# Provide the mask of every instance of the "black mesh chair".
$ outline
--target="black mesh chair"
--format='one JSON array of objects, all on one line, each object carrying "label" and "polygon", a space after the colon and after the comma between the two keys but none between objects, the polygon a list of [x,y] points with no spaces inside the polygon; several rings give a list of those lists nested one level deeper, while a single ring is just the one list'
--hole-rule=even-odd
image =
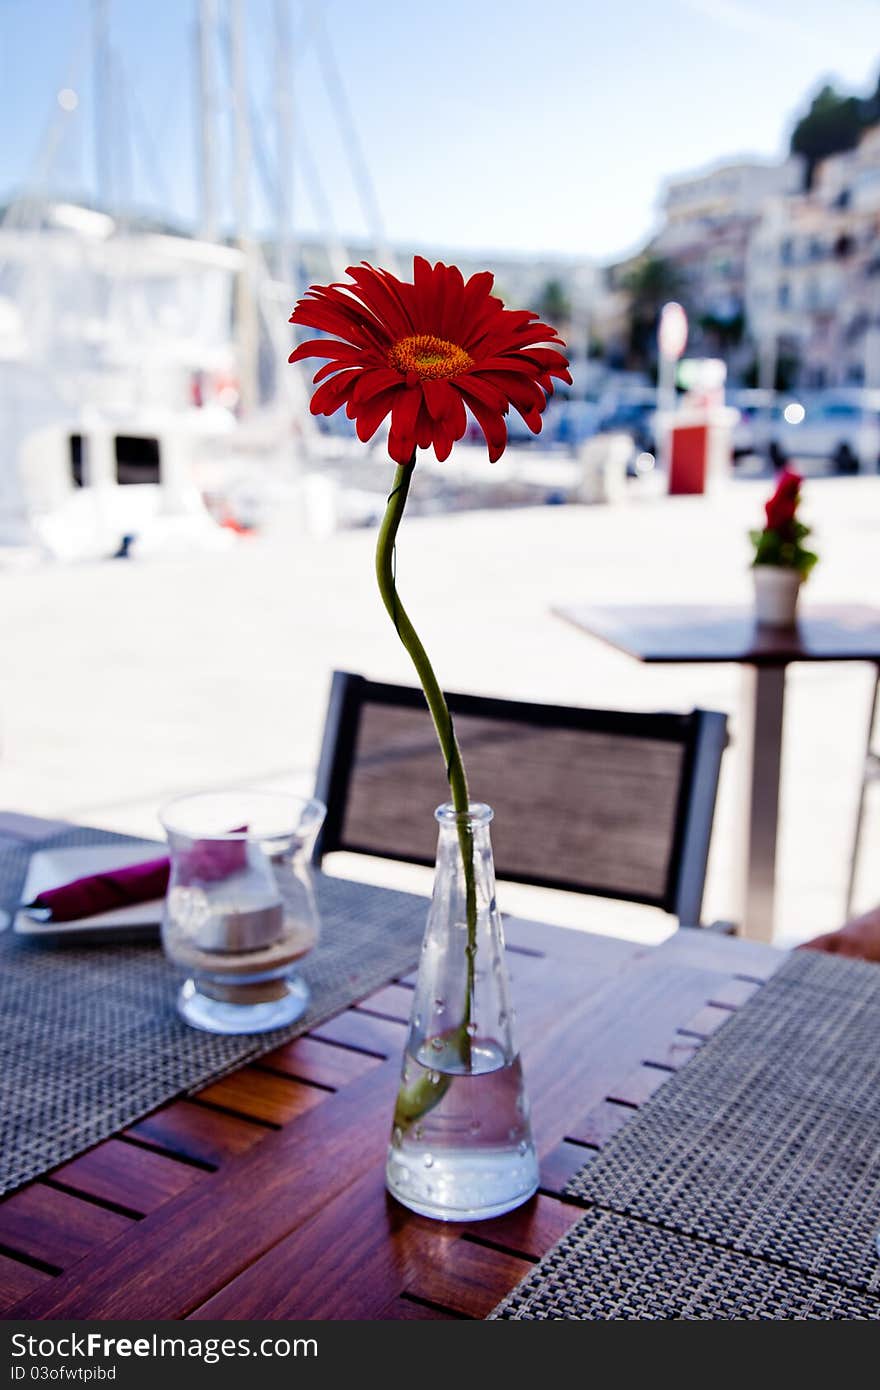
[{"label": "black mesh chair", "polygon": [[[689,714],[601,711],[450,694],[447,698],[466,765],[472,799],[489,801],[496,812],[492,832],[497,877],[511,881],[620,899],[661,907],[687,926],[699,924],[720,763],[726,740],[726,715],[697,709]],[[450,798],[435,732],[420,689],[376,683],[350,673],[334,672],[315,793],[329,807],[316,852],[316,862],[331,851],[344,851],[432,866],[436,847],[435,807]]]}]

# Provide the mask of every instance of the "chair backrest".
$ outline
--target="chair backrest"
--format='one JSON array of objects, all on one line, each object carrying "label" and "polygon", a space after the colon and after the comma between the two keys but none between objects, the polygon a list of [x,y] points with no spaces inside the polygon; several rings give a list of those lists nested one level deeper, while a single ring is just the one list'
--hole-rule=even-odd
[{"label": "chair backrest", "polygon": [[[699,710],[688,714],[605,711],[517,702],[460,694],[446,694],[467,770],[471,799],[489,801],[495,812],[492,835],[498,878],[628,900],[661,907],[689,926],[699,922],[721,757],[726,740],[726,715]],[[416,688],[378,683],[350,673],[334,673],[315,792],[329,809],[315,857],[339,850],[428,865],[433,864],[436,846],[435,806],[450,798],[435,732],[422,692]]]}]

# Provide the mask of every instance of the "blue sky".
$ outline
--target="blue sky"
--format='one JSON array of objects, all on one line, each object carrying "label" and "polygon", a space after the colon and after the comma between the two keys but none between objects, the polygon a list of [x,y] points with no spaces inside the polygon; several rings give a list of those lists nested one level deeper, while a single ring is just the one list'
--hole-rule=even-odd
[{"label": "blue sky", "polygon": [[[323,11],[387,232],[392,240],[475,249],[610,256],[633,247],[650,230],[662,178],[735,154],[777,155],[783,148],[794,113],[823,76],[858,89],[872,88],[880,63],[880,8],[876,0],[554,0],[447,0],[431,5],[399,0],[290,0],[293,32],[302,39],[291,82],[301,141],[300,173],[291,184],[298,228],[328,231],[302,170],[315,165],[336,227],[344,237],[368,231],[311,39],[305,42],[308,12]],[[51,184],[70,191],[94,186],[89,0],[0,0],[0,199],[13,188]],[[144,207],[191,219],[195,211],[193,104],[193,0],[110,0],[111,33],[124,100],[117,117],[118,187]],[[248,52],[260,142],[271,150],[272,0],[247,0]],[[65,116],[55,97],[66,86],[79,92],[79,107]],[[256,221],[266,221],[266,201],[255,172]]]}]

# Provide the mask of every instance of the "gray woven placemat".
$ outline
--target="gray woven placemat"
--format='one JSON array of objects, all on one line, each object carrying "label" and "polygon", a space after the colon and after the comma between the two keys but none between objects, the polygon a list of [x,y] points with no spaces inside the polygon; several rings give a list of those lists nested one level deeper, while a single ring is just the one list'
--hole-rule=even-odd
[{"label": "gray woven placemat", "polygon": [[[0,1193],[5,1193],[66,1160],[181,1093],[188,1092],[321,1023],[394,976],[407,973],[417,961],[426,912],[422,898],[317,875],[316,887],[322,924],[321,944],[301,963],[300,972],[310,986],[312,1001],[306,1014],[292,1026],[261,1035],[222,1037],[190,1029],[174,1010],[178,978],[156,945],[65,946],[33,945],[0,931]],[[9,911],[17,905],[30,854],[40,848],[122,842],[129,838],[81,827],[26,846],[5,844],[0,850],[0,905]]]},{"label": "gray woven placemat", "polygon": [[876,1320],[880,1315],[880,1299],[842,1286],[609,1211],[595,1210],[587,1214],[489,1316],[493,1319],[530,1320],[588,1319],[682,1319],[705,1320],[799,1319],[814,1320],[841,1319]]},{"label": "gray woven placemat", "polygon": [[880,1266],[875,1241],[880,1221],[880,967],[815,953],[795,952],[761,990],[640,1110],[638,1115],[567,1186],[571,1196],[739,1251],[776,1260],[807,1275],[826,1277],[856,1289],[880,1290]]}]

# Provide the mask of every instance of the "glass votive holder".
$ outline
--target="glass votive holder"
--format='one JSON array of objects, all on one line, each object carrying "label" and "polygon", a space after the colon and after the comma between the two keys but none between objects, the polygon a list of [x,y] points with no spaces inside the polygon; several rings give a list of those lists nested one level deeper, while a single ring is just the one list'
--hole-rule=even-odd
[{"label": "glass votive holder", "polygon": [[235,1034],[269,1031],[293,1022],[304,1012],[310,998],[307,986],[296,972],[296,962],[315,946],[320,932],[311,871],[312,848],[327,811],[322,803],[279,793],[250,790],[223,790],[179,797],[162,808],[160,819],[168,839],[171,869],[163,916],[162,939],[166,955],[186,976],[178,996],[178,1011],[192,1026],[216,1033]]}]

